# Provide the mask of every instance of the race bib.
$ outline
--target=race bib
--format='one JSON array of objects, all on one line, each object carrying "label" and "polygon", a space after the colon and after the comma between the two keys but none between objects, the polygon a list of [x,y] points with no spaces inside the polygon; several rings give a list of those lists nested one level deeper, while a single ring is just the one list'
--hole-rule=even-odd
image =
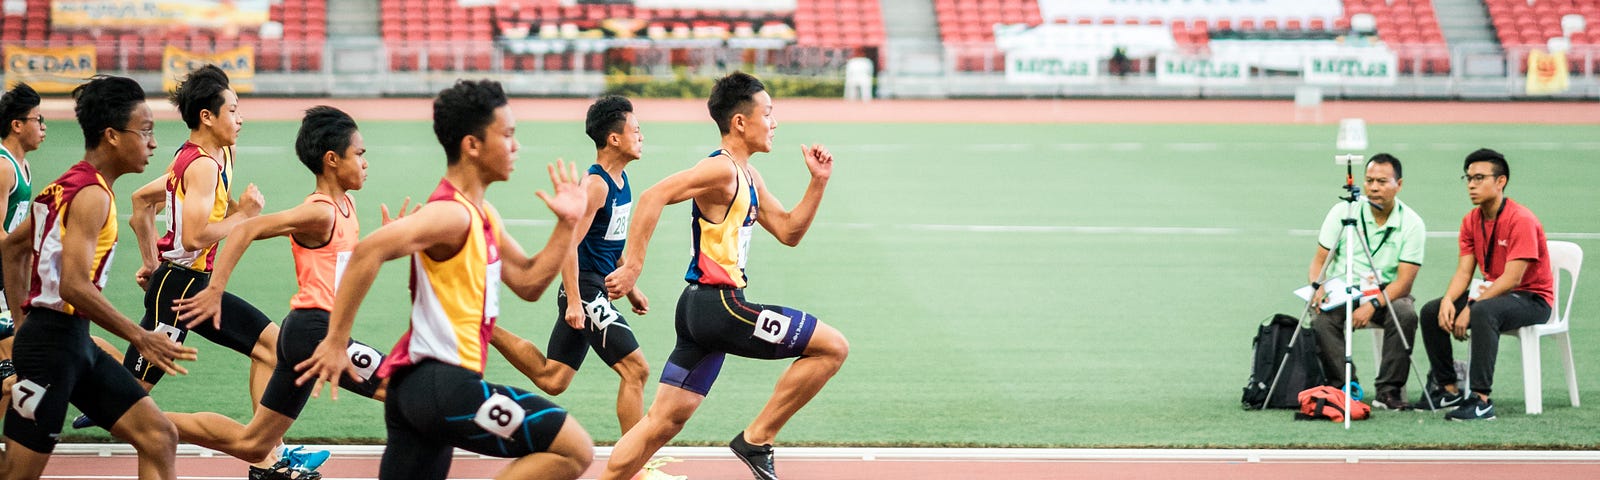
[{"label": "race bib", "polygon": [[1469,300],[1477,300],[1493,283],[1480,278],[1474,278],[1468,288],[1467,294]]},{"label": "race bib", "polygon": [[154,330],[156,332],[165,335],[175,343],[182,344],[181,337],[183,331],[174,325],[161,323],[157,323]]},{"label": "race bib", "polygon": [[484,314],[486,318],[497,318],[499,310],[498,305],[501,278],[501,265],[499,261],[488,264],[486,271],[486,284]]},{"label": "race bib", "polygon": [[525,414],[523,408],[509,397],[499,393],[495,393],[481,404],[474,419],[475,423],[485,430],[502,438],[511,439],[512,435],[520,428]]},{"label": "race bib", "polygon": [[790,330],[791,318],[780,313],[769,310],[763,310],[758,317],[753,334],[754,337],[770,343],[781,344]]},{"label": "race bib", "polygon": [[31,380],[18,380],[12,387],[12,408],[18,412],[22,417],[31,420],[35,420],[35,412],[48,388],[41,386]]},{"label": "race bib", "polygon": [[632,202],[627,204],[613,206],[609,224],[603,239],[608,241],[625,240],[627,237],[629,222],[631,215]]},{"label": "race bib", "polygon": [[337,290],[343,275],[350,260],[352,252],[338,252],[336,255],[336,260],[334,282],[334,288]]},{"label": "race bib", "polygon": [[594,325],[597,330],[604,330],[612,323],[619,319],[620,315],[608,299],[604,292],[597,294],[596,298],[591,301],[584,303],[585,313],[588,320]]},{"label": "race bib", "polygon": [[747,260],[749,248],[753,233],[753,226],[744,226],[739,229],[738,251],[739,253],[737,264],[740,269],[745,269]]},{"label": "race bib", "polygon": [[364,382],[369,380],[378,367],[382,357],[380,353],[372,347],[359,343],[352,342],[346,350],[352,365],[358,370],[357,378]]}]

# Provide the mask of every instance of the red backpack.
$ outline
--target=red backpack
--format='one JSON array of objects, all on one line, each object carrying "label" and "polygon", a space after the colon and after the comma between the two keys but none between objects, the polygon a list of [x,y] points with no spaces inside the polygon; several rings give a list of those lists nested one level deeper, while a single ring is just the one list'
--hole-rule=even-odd
[{"label": "red backpack", "polygon": [[[1296,415],[1296,419],[1329,419],[1335,422],[1344,422],[1344,409],[1345,393],[1340,389],[1329,386],[1318,386],[1303,391],[1298,394],[1300,405],[1300,412]],[[1350,405],[1352,413],[1352,420],[1364,420],[1370,417],[1370,406],[1359,401],[1352,401]]]}]

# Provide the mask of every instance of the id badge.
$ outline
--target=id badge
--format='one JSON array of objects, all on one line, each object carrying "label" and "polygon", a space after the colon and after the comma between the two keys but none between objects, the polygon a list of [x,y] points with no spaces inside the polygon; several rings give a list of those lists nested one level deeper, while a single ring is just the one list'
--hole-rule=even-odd
[{"label": "id badge", "polygon": [[1493,283],[1480,278],[1474,278],[1467,291],[1469,301],[1470,300],[1477,300]]}]

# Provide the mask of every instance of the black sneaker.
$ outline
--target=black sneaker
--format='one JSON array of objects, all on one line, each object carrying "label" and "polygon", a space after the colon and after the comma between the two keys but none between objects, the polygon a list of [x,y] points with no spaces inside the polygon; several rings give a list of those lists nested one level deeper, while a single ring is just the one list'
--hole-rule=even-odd
[{"label": "black sneaker", "polygon": [[1387,392],[1379,392],[1374,399],[1372,403],[1374,408],[1388,410],[1401,411],[1410,410],[1411,406],[1403,400],[1402,394],[1397,391],[1391,391]]},{"label": "black sneaker", "polygon": [[1464,396],[1461,392],[1451,393],[1447,390],[1441,388],[1430,391],[1429,395],[1421,396],[1416,403],[1412,405],[1415,408],[1427,410],[1437,410],[1455,407],[1463,403]]},{"label": "black sneaker", "polygon": [[751,445],[743,438],[745,433],[741,432],[732,439],[729,446],[739,459],[750,468],[756,480],[778,480],[775,471],[773,456],[773,449],[771,445]]},{"label": "black sneaker", "polygon": [[253,466],[249,467],[248,480],[322,480],[322,473],[293,465],[289,458],[280,458],[274,465],[266,469]]},{"label": "black sneaker", "polygon": [[1494,411],[1492,402],[1487,399],[1481,399],[1477,394],[1468,395],[1466,400],[1458,407],[1445,415],[1445,419],[1455,421],[1486,420],[1492,420],[1496,418]]},{"label": "black sneaker", "polygon": [[80,415],[74,419],[71,425],[75,429],[83,429],[93,427],[97,425],[94,421],[85,415]]}]

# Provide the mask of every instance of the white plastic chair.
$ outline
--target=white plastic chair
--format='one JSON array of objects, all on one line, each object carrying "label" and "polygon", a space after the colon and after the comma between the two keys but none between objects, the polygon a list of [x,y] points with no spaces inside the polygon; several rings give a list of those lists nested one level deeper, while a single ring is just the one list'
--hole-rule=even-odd
[{"label": "white plastic chair", "polygon": [[[1581,248],[1575,243],[1563,241],[1547,241],[1553,281],[1554,300],[1549,321],[1543,324],[1528,326],[1504,334],[1519,337],[1521,346],[1526,408],[1526,414],[1542,414],[1541,356],[1539,339],[1544,336],[1554,336],[1561,349],[1561,355],[1565,363],[1566,381],[1572,406],[1577,408],[1580,404],[1579,393],[1570,337],[1568,333],[1572,302],[1575,295],[1583,254]],[[1564,270],[1572,278],[1565,294],[1566,302],[1562,304],[1561,274]]]}]

